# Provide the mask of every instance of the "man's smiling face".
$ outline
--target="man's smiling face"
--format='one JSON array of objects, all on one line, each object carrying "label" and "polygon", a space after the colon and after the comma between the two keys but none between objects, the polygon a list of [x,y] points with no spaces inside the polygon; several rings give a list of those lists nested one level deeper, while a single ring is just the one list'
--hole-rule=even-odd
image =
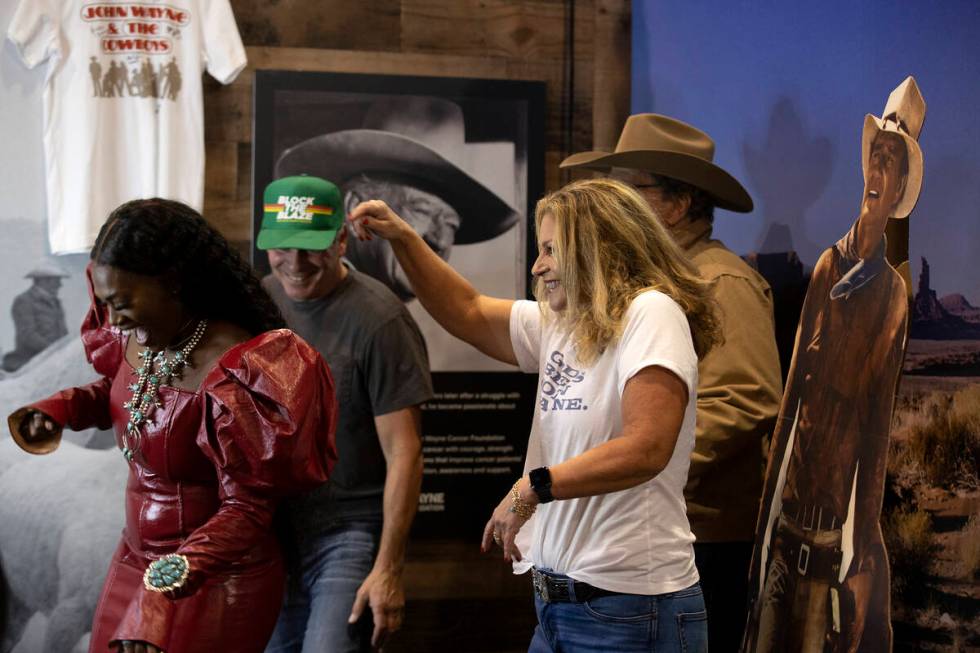
[{"label": "man's smiling face", "polygon": [[344,277],[344,271],[341,259],[346,250],[346,229],[341,229],[332,245],[323,250],[289,249],[269,249],[267,252],[272,273],[281,284],[287,296],[294,301],[311,301],[327,295],[334,290]]}]

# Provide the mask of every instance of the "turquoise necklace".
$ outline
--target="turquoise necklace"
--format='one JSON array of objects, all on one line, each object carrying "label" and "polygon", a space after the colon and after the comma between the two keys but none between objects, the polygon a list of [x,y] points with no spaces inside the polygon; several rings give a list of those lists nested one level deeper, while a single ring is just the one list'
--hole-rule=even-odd
[{"label": "turquoise necklace", "polygon": [[143,362],[137,372],[137,380],[127,387],[133,394],[129,401],[123,403],[123,407],[129,411],[129,418],[121,448],[124,457],[131,462],[141,443],[141,430],[153,408],[161,407],[158,395],[160,386],[180,378],[185,367],[190,366],[189,359],[190,354],[199,343],[207,327],[207,320],[201,320],[182,348],[174,352],[168,360],[163,349],[155,353],[148,348],[137,354]]}]

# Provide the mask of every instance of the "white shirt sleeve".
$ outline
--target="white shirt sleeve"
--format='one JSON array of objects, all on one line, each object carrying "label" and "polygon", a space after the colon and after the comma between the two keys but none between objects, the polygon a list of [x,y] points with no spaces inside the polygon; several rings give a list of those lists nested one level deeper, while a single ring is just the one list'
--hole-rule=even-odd
[{"label": "white shirt sleeve", "polygon": [[61,55],[62,40],[59,4],[51,0],[21,0],[7,31],[7,37],[16,47],[21,58],[29,68],[33,68],[47,59]]},{"label": "white shirt sleeve", "polygon": [[539,369],[541,341],[541,325],[542,317],[540,308],[536,302],[525,300],[514,301],[510,316],[510,335],[513,348],[520,370],[527,373],[537,373]]},{"label": "white shirt sleeve", "polygon": [[617,387],[621,397],[628,380],[644,368],[652,366],[662,367],[672,372],[685,383],[691,396],[695,396],[698,382],[697,366],[698,362],[687,319],[681,308],[668,296],[657,291],[648,291],[638,296],[627,311],[626,322],[618,350],[617,366]]},{"label": "white shirt sleeve", "polygon": [[210,75],[223,84],[231,83],[247,63],[246,56],[231,7],[228,0],[205,0],[205,11],[203,28],[204,56],[207,69]]}]

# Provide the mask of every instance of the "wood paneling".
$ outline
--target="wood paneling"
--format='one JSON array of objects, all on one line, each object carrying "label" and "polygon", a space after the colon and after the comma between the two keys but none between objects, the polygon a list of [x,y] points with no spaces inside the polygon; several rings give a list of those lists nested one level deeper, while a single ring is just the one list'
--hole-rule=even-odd
[{"label": "wood paneling", "polygon": [[565,3],[544,1],[511,2],[504,0],[463,0],[452,2],[441,0],[404,0],[402,11],[402,43],[405,51],[502,57],[518,59],[560,62],[564,56],[566,15]]},{"label": "wood paneling", "polygon": [[400,51],[401,15],[401,1],[392,0],[232,0],[232,5],[243,41],[247,45],[291,47],[308,47],[332,49]]},{"label": "wood paneling", "polygon": [[[356,3],[343,0],[233,0],[233,5],[250,64],[232,84],[223,87],[207,77],[205,85],[205,127],[208,154],[206,196],[207,215],[231,240],[242,241],[250,239],[250,202],[252,110],[252,85],[255,69],[274,69],[443,76],[545,81],[547,90],[547,112],[545,124],[546,190],[553,190],[569,179],[556,166],[566,155],[595,147],[612,148],[629,109],[629,0],[582,0],[574,3],[572,62],[567,60],[568,11],[571,4],[568,0],[362,0]],[[569,74],[573,75],[574,98],[567,107]],[[234,159],[227,154],[232,148],[239,153]]]},{"label": "wood paneling", "polygon": [[622,0],[596,0],[595,23],[595,39],[598,46],[594,49],[593,66],[593,96],[602,100],[592,102],[592,126],[593,146],[597,149],[613,150],[623,125],[630,112],[631,54],[631,27],[630,14],[623,12]]}]

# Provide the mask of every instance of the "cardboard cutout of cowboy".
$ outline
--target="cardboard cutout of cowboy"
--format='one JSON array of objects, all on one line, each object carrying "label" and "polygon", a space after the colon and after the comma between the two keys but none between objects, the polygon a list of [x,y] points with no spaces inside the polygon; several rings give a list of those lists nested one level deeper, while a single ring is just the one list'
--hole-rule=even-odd
[{"label": "cardboard cutout of cowboy", "polygon": [[916,142],[925,116],[925,104],[914,79],[909,77],[889,95],[882,118],[866,115],[862,138],[864,191],[857,220],[845,236],[821,255],[814,269],[800,321],[793,358],[771,448],[750,581],[752,608],[743,643],[743,652],[889,651],[891,647],[888,562],[879,526],[891,416],[907,338],[908,296],[902,277],[885,258],[885,232],[889,219],[908,217],[918,198],[923,172],[922,153]]}]

